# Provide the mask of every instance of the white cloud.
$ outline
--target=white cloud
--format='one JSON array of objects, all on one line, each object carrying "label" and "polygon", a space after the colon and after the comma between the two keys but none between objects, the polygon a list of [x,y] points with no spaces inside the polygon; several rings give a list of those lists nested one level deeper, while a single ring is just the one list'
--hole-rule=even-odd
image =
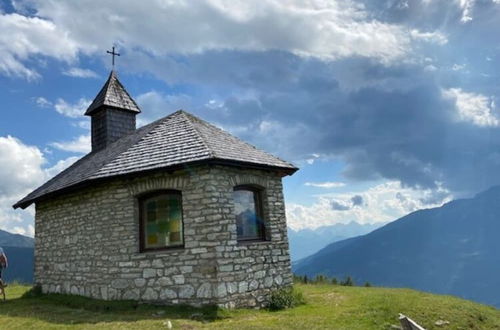
[{"label": "white cloud", "polygon": [[472,20],[472,10],[475,4],[476,0],[455,0],[462,11],[461,21],[462,23],[466,23]]},{"label": "white cloud", "polygon": [[78,48],[77,43],[73,39],[69,37],[69,32],[65,29],[60,27],[48,20],[35,17],[27,17],[14,13],[12,14],[0,14],[0,72],[8,76],[14,76],[23,77],[29,80],[37,79],[39,75],[35,70],[26,66],[24,62],[34,55],[48,56],[68,62],[75,59],[77,54]]},{"label": "white cloud", "polygon": [[53,142],[49,145],[60,150],[71,152],[80,153],[86,153],[90,152],[91,148],[91,139],[90,135],[81,135],[74,140],[68,141]]},{"label": "white cloud", "polygon": [[78,118],[83,116],[86,110],[92,101],[84,98],[80,98],[75,104],[71,104],[67,102],[62,98],[58,98],[54,106],[56,111],[61,114],[68,117],[74,118]]},{"label": "white cloud", "polygon": [[431,64],[427,65],[424,68],[425,71],[429,72],[433,72],[438,70],[439,69],[435,66]]},{"label": "white cloud", "polygon": [[311,156],[304,161],[309,165],[315,164],[314,163],[318,158],[320,158],[320,155],[315,153],[314,153],[310,155]]},{"label": "white cloud", "polygon": [[[34,11],[40,17],[26,17],[16,14],[3,16],[7,33],[2,33],[4,40],[3,72],[13,72],[26,76],[35,76],[36,72],[25,67],[22,61],[35,54],[45,55],[67,60],[74,59],[77,53],[99,53],[104,58],[102,50],[117,41],[120,48],[130,52],[139,51],[155,57],[173,53],[196,54],[209,50],[231,50],[254,51],[282,50],[302,56],[331,60],[353,56],[369,57],[385,63],[408,59],[413,50],[413,41],[445,44],[446,38],[436,31],[411,30],[402,25],[378,21],[360,5],[350,0],[327,1],[317,0],[304,1],[294,0],[281,1],[267,0],[255,2],[227,0],[212,0],[189,3],[182,1],[154,1],[145,6],[141,1],[123,1],[101,0],[96,14],[94,0],[66,1],[36,1],[26,0],[16,2],[18,8],[28,7],[24,12]],[[22,47],[12,47],[18,39],[23,40]],[[88,72],[73,71],[76,76],[90,75]]]},{"label": "white cloud", "polygon": [[0,228],[8,231],[20,233],[26,235],[33,236],[33,218],[34,212],[33,207],[23,210],[13,210],[11,206],[31,191],[75,161],[75,157],[60,161],[53,167],[45,167],[46,161],[42,153],[37,147],[25,145],[22,141],[11,136],[0,137]]},{"label": "white cloud", "polygon": [[41,167],[45,162],[42,152],[37,147],[24,145],[21,141],[11,136],[0,137],[0,195],[16,193],[24,193],[29,188],[42,182],[45,176]]},{"label": "white cloud", "polygon": [[43,97],[37,97],[35,100],[36,105],[39,107],[44,108],[48,108],[52,106],[52,103],[45,98]]},{"label": "white cloud", "polygon": [[213,110],[224,108],[225,104],[224,101],[212,99],[205,103],[205,107],[206,107]]},{"label": "white cloud", "polygon": [[345,183],[341,182],[307,182],[303,185],[308,186],[310,186],[314,187],[330,189],[331,188],[335,188],[344,187],[345,185]]},{"label": "white cloud", "polygon": [[422,32],[416,29],[412,29],[410,32],[410,35],[413,39],[423,41],[440,45],[445,45],[448,41],[445,35],[438,31],[428,32]]},{"label": "white cloud", "polygon": [[295,230],[307,228],[313,229],[318,227],[353,221],[361,223],[372,223],[392,221],[411,212],[421,209],[439,206],[451,199],[451,195],[447,190],[440,188],[433,190],[421,190],[403,187],[398,181],[390,181],[372,187],[362,191],[356,191],[337,193],[319,194],[315,203],[309,206],[293,203],[286,204],[288,226]]},{"label": "white cloud", "polygon": [[494,110],[494,102],[489,97],[479,94],[466,92],[459,88],[452,88],[448,89],[442,90],[442,96],[454,102],[457,110],[458,120],[463,121],[471,122],[476,125],[481,126],[499,126],[500,122],[493,112]]},{"label": "white cloud", "polygon": [[89,69],[85,69],[74,67],[63,72],[63,74],[68,76],[80,78],[98,78],[99,76],[97,73]]},{"label": "white cloud", "polygon": [[15,234],[18,234],[33,237],[34,235],[34,226],[32,225],[28,225],[27,227],[23,227],[17,226],[14,227],[9,231]]},{"label": "white cloud", "polygon": [[465,64],[455,64],[457,63],[453,64],[452,69],[454,71],[459,71],[463,70],[466,66]]},{"label": "white cloud", "polygon": [[82,129],[89,130],[91,127],[91,122],[87,120],[79,120],[81,121],[73,122],[72,125],[74,126]]}]

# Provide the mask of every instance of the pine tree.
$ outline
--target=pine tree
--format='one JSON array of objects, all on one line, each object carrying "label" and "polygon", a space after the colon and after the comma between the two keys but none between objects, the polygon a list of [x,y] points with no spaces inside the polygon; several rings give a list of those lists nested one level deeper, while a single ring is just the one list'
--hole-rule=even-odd
[{"label": "pine tree", "polygon": [[325,278],[324,275],[318,274],[320,275],[316,275],[315,280],[314,279],[315,283],[320,283],[320,284],[325,282]]}]

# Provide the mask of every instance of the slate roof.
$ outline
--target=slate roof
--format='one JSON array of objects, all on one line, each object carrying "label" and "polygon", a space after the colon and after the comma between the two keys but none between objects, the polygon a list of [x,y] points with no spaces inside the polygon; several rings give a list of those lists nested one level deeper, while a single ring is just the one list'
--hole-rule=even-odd
[{"label": "slate roof", "polygon": [[98,109],[103,106],[112,107],[130,111],[137,113],[141,113],[140,109],[136,103],[128,93],[118,79],[115,72],[112,70],[106,82],[91,104],[86,111],[84,115],[90,115]]},{"label": "slate roof", "polygon": [[98,180],[124,175],[136,175],[144,171],[182,167],[189,164],[206,163],[223,164],[279,170],[287,174],[292,174],[297,170],[295,166],[257,148],[245,142],[185,111],[180,110],[141,128],[130,134],[123,137],[102,150],[88,154],[15,204],[14,208],[25,208],[40,199],[69,190],[84,186]]}]

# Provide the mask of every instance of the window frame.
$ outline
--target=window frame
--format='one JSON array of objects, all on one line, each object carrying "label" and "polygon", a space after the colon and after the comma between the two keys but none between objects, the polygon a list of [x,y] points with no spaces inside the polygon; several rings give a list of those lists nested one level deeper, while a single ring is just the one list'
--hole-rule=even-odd
[{"label": "window frame", "polygon": [[[256,215],[259,219],[263,219],[259,225],[259,229],[260,235],[256,237],[246,238],[242,238],[238,237],[238,225],[236,221],[236,229],[237,240],[239,243],[252,242],[262,242],[268,240],[267,235],[266,220],[265,218],[263,194],[264,188],[254,185],[244,184],[242,185],[238,185],[233,187],[233,192],[238,191],[249,191],[253,192]],[[236,220],[236,214],[233,212],[235,219]],[[234,204],[234,198],[233,201]]]},{"label": "window frame", "polygon": [[[157,190],[144,193],[137,197],[139,214],[139,252],[141,253],[146,252],[159,251],[180,249],[184,249],[185,244],[184,225],[184,219],[183,200],[182,191],[173,189],[164,189],[162,190]],[[144,213],[145,201],[151,198],[167,194],[175,194],[179,196],[181,201],[180,210],[181,208],[181,215],[182,237],[182,244],[161,247],[151,248],[145,248],[145,222]]]}]

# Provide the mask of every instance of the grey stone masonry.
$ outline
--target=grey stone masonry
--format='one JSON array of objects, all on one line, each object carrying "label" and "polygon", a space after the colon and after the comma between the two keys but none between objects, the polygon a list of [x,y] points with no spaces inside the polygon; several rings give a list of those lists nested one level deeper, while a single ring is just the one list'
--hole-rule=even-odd
[{"label": "grey stone masonry", "polygon": [[[162,172],[130,178],[118,178],[57,197],[36,202],[35,239],[35,282],[41,285],[43,292],[67,293],[107,300],[128,299],[167,304],[186,304],[198,306],[210,303],[229,308],[240,307],[265,307],[272,290],[292,284],[281,177],[277,171],[256,170],[218,165],[199,165],[174,172]],[[181,191],[182,197],[184,235],[184,247],[139,253],[139,214],[138,195],[164,189],[175,189]],[[244,184],[258,186],[262,189],[266,237],[265,241],[242,243],[237,241],[236,222],[232,197],[233,187]]]}]

